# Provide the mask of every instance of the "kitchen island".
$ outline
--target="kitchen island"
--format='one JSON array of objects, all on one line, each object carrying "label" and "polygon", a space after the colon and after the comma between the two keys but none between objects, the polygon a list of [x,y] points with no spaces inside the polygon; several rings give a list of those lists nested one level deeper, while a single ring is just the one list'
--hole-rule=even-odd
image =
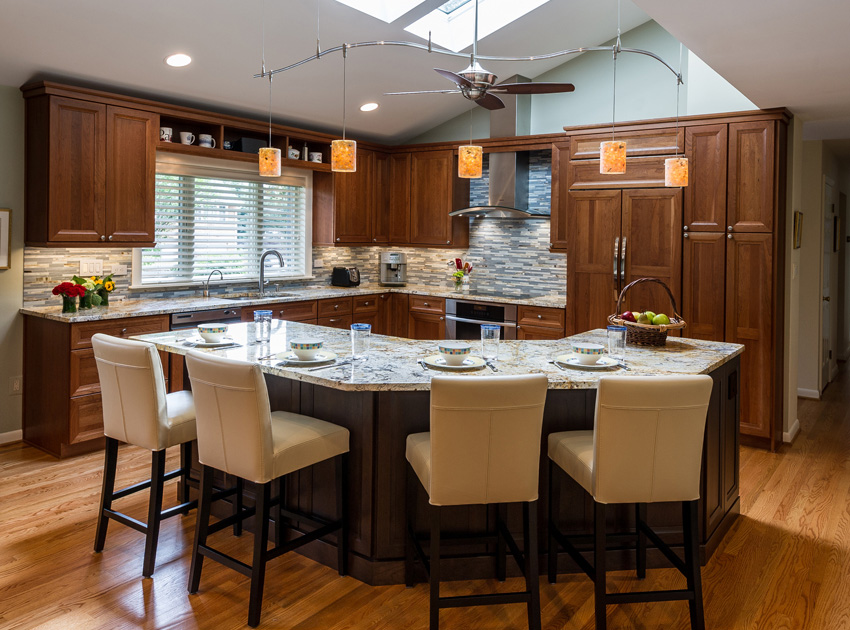
[{"label": "kitchen island", "polygon": [[[277,359],[260,362],[256,359],[285,351],[293,337],[319,336],[327,348],[343,358],[350,354],[349,334],[345,331],[277,320],[269,343],[255,343],[253,323],[233,325],[229,333],[239,346],[208,351],[235,359],[257,362],[266,376],[272,408],[306,414],[347,427],[351,434],[349,493],[351,575],[369,584],[390,584],[403,582],[405,468],[404,445],[407,434],[428,430],[430,378],[439,372],[422,368],[417,359],[436,353],[436,342],[374,335],[368,359],[319,371],[280,365]],[[548,361],[569,351],[569,341],[502,341],[497,366],[501,374],[544,373],[549,379],[549,392],[544,413],[539,502],[540,540],[546,540],[547,488],[546,436],[551,432],[592,428],[596,385],[604,374],[645,375],[682,374],[710,374],[714,381],[703,454],[700,512],[700,537],[702,561],[710,556],[738,513],[738,437],[740,345],[671,337],[663,348],[628,348],[628,371],[617,368],[601,372],[558,368]],[[333,466],[327,463],[290,475],[286,483],[286,502],[291,506],[334,516]],[[494,575],[493,551],[480,546],[457,547],[457,557],[446,562],[447,578],[489,577]],[[568,531],[589,531],[593,505],[576,484],[563,483],[560,521]],[[446,515],[446,528],[459,533],[492,529],[495,506],[453,507]],[[192,329],[137,336],[166,352],[183,354],[189,351],[186,339],[197,334]],[[668,504],[649,505],[648,522],[662,532],[680,527],[680,511]],[[335,566],[335,549],[319,540],[302,549],[302,553],[330,566]],[[624,531],[632,525],[633,510],[624,505],[614,510],[616,527]],[[610,551],[610,561],[613,568],[631,567],[633,553]],[[602,342],[606,332],[597,329],[577,336],[583,340]],[[463,374],[469,378],[482,378],[494,373],[488,369]],[[511,526],[519,531],[519,510],[508,513]],[[660,560],[660,554],[649,553],[650,566]],[[561,570],[574,570],[563,556]]]}]

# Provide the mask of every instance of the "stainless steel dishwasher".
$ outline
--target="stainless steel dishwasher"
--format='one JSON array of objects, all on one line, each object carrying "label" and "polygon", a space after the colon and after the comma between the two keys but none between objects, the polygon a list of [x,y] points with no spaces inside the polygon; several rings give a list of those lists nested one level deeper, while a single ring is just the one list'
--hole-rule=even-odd
[{"label": "stainless steel dishwasher", "polygon": [[236,323],[241,322],[241,309],[237,308],[224,308],[220,309],[174,313],[171,315],[170,326],[171,331],[196,327],[200,323],[214,322],[227,323]]}]

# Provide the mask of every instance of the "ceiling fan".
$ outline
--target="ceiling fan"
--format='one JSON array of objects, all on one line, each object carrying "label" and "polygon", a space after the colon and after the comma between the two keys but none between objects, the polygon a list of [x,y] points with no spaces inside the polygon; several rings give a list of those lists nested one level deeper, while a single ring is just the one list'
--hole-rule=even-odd
[{"label": "ceiling fan", "polygon": [[540,94],[572,92],[576,87],[570,83],[533,82],[496,84],[497,76],[484,68],[477,62],[478,28],[478,0],[475,0],[475,26],[473,46],[470,64],[467,68],[457,73],[448,70],[433,68],[437,73],[455,83],[456,89],[400,92],[386,93],[390,95],[399,95],[441,93],[459,93],[465,98],[486,109],[493,110],[504,108],[504,103],[496,94]]}]

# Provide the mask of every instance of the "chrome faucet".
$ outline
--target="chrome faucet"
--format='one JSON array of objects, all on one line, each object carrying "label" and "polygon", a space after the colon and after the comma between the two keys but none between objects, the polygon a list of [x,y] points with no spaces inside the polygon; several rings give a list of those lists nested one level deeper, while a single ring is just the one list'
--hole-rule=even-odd
[{"label": "chrome faucet", "polygon": [[276,256],[282,269],[285,265],[282,255],[276,250],[265,250],[260,257],[259,270],[259,296],[264,297],[264,291],[265,285],[269,282],[264,279],[265,274],[265,270],[264,266],[266,257],[270,255]]},{"label": "chrome faucet", "polygon": [[204,283],[203,295],[204,299],[209,297],[209,287],[211,279],[214,273],[218,273],[223,282],[223,274],[220,270],[216,268],[211,271]]}]

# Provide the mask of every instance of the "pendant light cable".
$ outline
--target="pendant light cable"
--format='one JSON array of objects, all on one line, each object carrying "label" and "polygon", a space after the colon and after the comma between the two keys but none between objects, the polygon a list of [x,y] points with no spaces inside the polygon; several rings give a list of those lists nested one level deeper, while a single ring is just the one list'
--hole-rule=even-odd
[{"label": "pendant light cable", "polygon": [[346,71],[347,49],[347,44],[344,44],[343,47],[343,135],[343,140],[347,139],[346,138]]},{"label": "pendant light cable", "polygon": [[680,104],[680,89],[682,82],[682,69],[683,47],[682,43],[680,41],[679,52],[679,68],[677,76],[676,111],[676,157],[678,157],[678,134],[679,126]]},{"label": "pendant light cable", "polygon": [[615,139],[616,101],[617,60],[621,47],[621,42],[620,38],[621,32],[621,2],[618,0],[617,7],[617,36],[615,44],[613,48],[613,83],[612,106],[612,141],[616,140]]},{"label": "pendant light cable", "polygon": [[316,4],[317,12],[317,26],[316,49],[316,58],[319,59],[321,58],[320,35],[320,0],[317,0]]}]

